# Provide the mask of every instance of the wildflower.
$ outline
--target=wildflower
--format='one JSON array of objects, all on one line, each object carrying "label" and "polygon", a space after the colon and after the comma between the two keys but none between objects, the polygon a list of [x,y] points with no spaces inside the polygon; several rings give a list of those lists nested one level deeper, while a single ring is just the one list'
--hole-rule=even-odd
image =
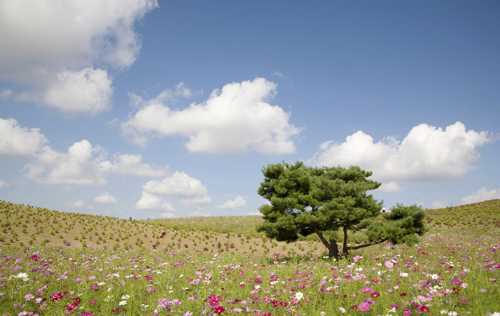
[{"label": "wildflower", "polygon": [[408,294],[404,293],[401,293],[400,296],[406,296]]},{"label": "wildflower", "polygon": [[121,309],[120,308],[116,308],[116,309],[111,310],[111,312],[117,312]]},{"label": "wildflower", "polygon": [[400,273],[400,276],[403,277],[408,277],[408,273]]},{"label": "wildflower", "polygon": [[128,304],[127,303],[127,301],[125,300],[121,301],[119,303],[120,306]]},{"label": "wildflower", "polygon": [[432,274],[431,277],[434,281],[435,280],[439,279],[439,276],[436,274]]},{"label": "wildflower", "polygon": [[218,314],[219,315],[226,310],[225,308],[221,306],[217,306],[214,310],[214,312]]},{"label": "wildflower", "polygon": [[453,281],[453,285],[460,285],[464,282],[461,280],[457,280],[459,279]]},{"label": "wildflower", "polygon": [[394,266],[394,263],[390,261],[387,261],[384,263],[386,267],[391,268],[395,267]]},{"label": "wildflower", "polygon": [[344,314],[346,311],[346,309],[342,307],[339,307],[339,311]]},{"label": "wildflower", "polygon": [[92,302],[91,300],[89,304],[91,305],[97,302],[97,300],[93,300]]},{"label": "wildflower", "polygon": [[374,298],[378,297],[381,295],[377,292],[375,292],[371,294],[371,297]]},{"label": "wildflower", "polygon": [[35,297],[31,294],[26,294],[24,297],[26,301],[28,301],[34,298]]},{"label": "wildflower", "polygon": [[362,286],[361,291],[361,292],[367,294],[365,293],[369,293],[373,292],[373,289],[369,287],[365,287],[364,289]]},{"label": "wildflower", "polygon": [[187,311],[187,312],[182,315],[184,316],[191,316],[194,314],[191,312]]},{"label": "wildflower", "polygon": [[468,304],[468,301],[466,297],[461,297],[460,296],[459,301],[466,304],[467,302]]},{"label": "wildflower", "polygon": [[430,312],[430,310],[428,306],[422,305],[424,306],[420,306],[420,310],[423,312]]},{"label": "wildflower", "polygon": [[297,292],[295,296],[295,298],[299,300],[303,298],[304,296],[302,292]]},{"label": "wildflower", "polygon": [[360,311],[368,311],[370,310],[370,306],[367,302],[363,302],[359,304],[358,307]]},{"label": "wildflower", "polygon": [[456,316],[459,314],[455,311],[450,311],[448,314],[448,316]]},{"label": "wildflower", "polygon": [[411,314],[411,310],[410,309],[406,309],[403,311],[403,315],[406,315],[404,316],[409,315]]},{"label": "wildflower", "polygon": [[120,298],[122,298],[122,300],[126,300],[130,298],[130,296],[128,295],[124,295]]}]

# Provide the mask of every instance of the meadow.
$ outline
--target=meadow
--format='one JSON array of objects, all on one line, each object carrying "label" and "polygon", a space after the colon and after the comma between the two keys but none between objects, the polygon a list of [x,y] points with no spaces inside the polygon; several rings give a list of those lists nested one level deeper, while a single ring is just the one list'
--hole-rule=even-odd
[{"label": "meadow", "polygon": [[[326,248],[314,238],[304,238],[289,244],[273,241],[256,232],[255,225],[263,221],[259,216],[188,218],[141,221],[62,212],[0,201],[0,315],[230,315],[353,315],[357,314],[390,315],[500,315],[500,199],[463,206],[426,211],[426,222],[430,230],[416,246],[382,244],[358,250],[338,262],[324,255]],[[362,241],[360,235],[351,235],[352,242]]]}]

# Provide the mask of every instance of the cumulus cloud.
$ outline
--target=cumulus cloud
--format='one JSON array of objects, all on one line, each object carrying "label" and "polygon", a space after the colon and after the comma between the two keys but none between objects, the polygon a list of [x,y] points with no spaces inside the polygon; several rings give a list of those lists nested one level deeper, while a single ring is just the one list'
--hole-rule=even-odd
[{"label": "cumulus cloud", "polygon": [[136,204],[135,209],[140,210],[157,210],[165,212],[173,212],[177,211],[172,205],[171,203],[165,202],[162,198],[144,191],[143,190],[141,198]]},{"label": "cumulus cloud", "polygon": [[[70,0],[2,0],[0,6],[0,79],[31,85],[40,103],[55,107],[66,112],[94,114],[109,109],[109,99],[111,92],[111,82],[105,70],[94,67],[98,65],[121,70],[131,66],[137,59],[141,45],[140,40],[134,29],[135,23],[147,13],[158,6],[157,0],[92,0],[88,1]],[[93,100],[98,100],[96,105],[89,104]]]},{"label": "cumulus cloud", "polygon": [[187,216],[188,217],[212,217],[210,216],[212,215],[203,213],[200,211],[196,211],[194,212],[189,212]]},{"label": "cumulus cloud", "polygon": [[[107,184],[107,175],[111,173],[150,177],[161,177],[168,174],[169,166],[157,167],[153,164],[142,163],[142,155],[120,154],[115,154],[112,162],[107,159],[107,152],[99,146],[92,146],[88,140],[77,141],[69,148],[67,153],[58,152],[47,145],[48,141],[42,133],[36,128],[29,129],[20,126],[15,119],[0,119],[0,158],[8,158],[18,156],[26,156],[31,160],[24,168],[24,177],[45,184],[76,184],[80,185],[101,184]],[[69,190],[68,186],[62,190]]]},{"label": "cumulus cloud", "polygon": [[446,196],[438,195],[438,199],[430,204],[428,208],[433,209],[438,209],[447,207],[451,205],[453,200],[453,198],[449,196]]},{"label": "cumulus cloud", "polygon": [[398,192],[402,190],[398,183],[397,183],[393,181],[388,181],[390,182],[385,182],[376,190],[378,190],[385,193],[391,193]]},{"label": "cumulus cloud", "polygon": [[83,200],[78,200],[78,201],[71,203],[67,203],[66,205],[72,208],[80,208],[84,207],[85,204]]},{"label": "cumulus cloud", "polygon": [[4,119],[0,118],[0,157],[29,156],[40,150],[42,146],[48,142],[48,141],[38,128],[34,128],[28,129],[28,128],[19,126],[18,122],[14,118]]},{"label": "cumulus cloud", "polygon": [[122,123],[122,130],[124,134],[130,136],[134,144],[145,146],[151,137],[163,137],[177,135],[189,137],[189,141],[185,145],[190,152],[195,152],[215,154],[230,154],[253,150],[267,154],[290,154],[295,152],[295,147],[290,137],[300,133],[300,129],[288,122],[290,115],[277,106],[273,106],[265,102],[276,94],[277,85],[262,78],[257,78],[252,81],[244,81],[240,83],[231,83],[226,85],[220,90],[214,90],[208,99],[201,104],[192,104],[184,110],[173,110],[166,104],[171,94],[167,97],[161,95],[154,99],[146,102],[136,95],[131,95],[131,101],[141,108],[126,122]]},{"label": "cumulus cloud", "polygon": [[187,207],[191,207],[200,209],[200,207],[211,202],[211,198],[208,196],[207,189],[200,181],[187,175],[183,172],[176,172],[171,176],[167,177],[161,181],[153,180],[146,183],[143,187],[143,191],[147,192],[151,194],[169,196],[184,197],[179,201]]},{"label": "cumulus cloud", "polygon": [[461,201],[462,205],[480,202],[487,200],[496,199],[500,199],[500,188],[495,190],[487,191],[487,187],[483,187],[475,193],[471,195],[464,197]]},{"label": "cumulus cloud", "polygon": [[169,170],[169,166],[167,165],[163,167],[157,167],[153,164],[145,164],[141,162],[142,158],[142,155],[122,154],[115,154],[113,163],[112,168],[113,172],[124,175],[132,175],[150,177],[161,177],[167,174]]},{"label": "cumulus cloud", "polygon": [[45,97],[45,101],[48,106],[54,107],[66,113],[73,114],[82,113],[91,114],[96,114],[100,112],[111,110],[111,97],[113,90],[111,86],[112,82],[106,71],[99,69],[86,68],[80,71],[65,71],[57,75],[57,79],[47,91]]},{"label": "cumulus cloud", "polygon": [[[322,144],[319,151],[306,163],[318,166],[339,166],[348,167],[352,165],[357,165],[366,170],[373,171],[373,178],[380,181],[434,181],[459,177],[474,168],[474,164],[479,160],[480,156],[476,149],[493,140],[486,131],[478,132],[471,130],[467,131],[464,125],[460,121],[448,126],[445,130],[424,124],[413,127],[406,137],[401,142],[392,137],[387,137],[375,144],[371,136],[359,131],[347,137],[344,143],[335,143],[331,141]],[[396,188],[395,183],[385,187]]]},{"label": "cumulus cloud", "polygon": [[239,196],[233,201],[230,200],[221,205],[216,206],[216,208],[233,209],[244,207],[246,206],[246,201],[240,196]]},{"label": "cumulus cloud", "polygon": [[107,184],[106,176],[112,168],[112,163],[106,160],[106,152],[99,146],[93,146],[86,140],[81,141],[76,142],[69,148],[67,153],[61,153],[54,150],[48,146],[45,146],[40,153],[35,153],[35,160],[25,166],[25,177],[46,184],[75,184],[79,185],[102,184]]},{"label": "cumulus cloud", "polygon": [[94,208],[94,207],[90,205],[88,206],[87,207],[88,210],[93,210]]},{"label": "cumulus cloud", "polygon": [[104,192],[104,193],[93,198],[93,201],[97,203],[106,204],[113,204],[118,202],[116,198],[112,196],[107,192]]},{"label": "cumulus cloud", "polygon": [[170,203],[164,202],[160,196],[171,196],[184,198],[179,201],[185,205],[183,206],[196,208],[200,211],[201,207],[210,203],[211,199],[208,195],[206,187],[198,180],[189,176],[183,172],[176,172],[172,175],[167,177],[160,181],[154,180],[147,182],[143,187],[142,197],[136,205],[136,209],[169,211],[167,207],[172,207]]}]

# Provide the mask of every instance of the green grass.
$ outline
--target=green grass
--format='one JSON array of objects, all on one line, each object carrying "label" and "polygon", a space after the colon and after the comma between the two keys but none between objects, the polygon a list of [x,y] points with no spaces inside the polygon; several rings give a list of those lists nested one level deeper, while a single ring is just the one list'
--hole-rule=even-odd
[{"label": "green grass", "polygon": [[[0,220],[7,233],[0,233],[8,241],[0,242],[0,315],[34,315],[43,313],[47,315],[91,315],[182,315],[232,315],[338,315],[345,309],[345,315],[364,314],[360,309],[369,308],[366,314],[381,315],[427,314],[432,315],[485,315],[500,311],[499,271],[500,267],[500,229],[494,225],[480,226],[479,220],[494,219],[500,211],[498,200],[463,207],[455,212],[446,209],[426,211],[432,218],[431,229],[415,247],[383,244],[356,251],[346,260],[338,262],[322,255],[322,245],[301,241],[292,246],[298,248],[320,246],[315,253],[297,250],[295,255],[271,247],[272,241],[255,237],[245,238],[238,217],[205,219],[196,226],[189,226],[191,219],[134,222],[30,208],[5,202],[1,204]],[[105,232],[108,249],[83,247],[81,242],[68,237],[85,235],[83,242],[94,243],[88,239],[96,232]],[[260,250],[243,254],[223,245],[231,238],[247,247]],[[193,251],[194,243],[203,244],[205,240],[222,247],[213,246],[212,251]],[[20,246],[20,242],[42,227],[43,231],[37,234],[33,245]],[[139,239],[145,244],[127,251],[123,248]],[[464,222],[468,225],[435,225],[435,221]],[[476,222],[464,215],[465,210],[476,213]],[[65,247],[59,235],[73,243]],[[262,245],[278,251],[264,253]],[[155,238],[163,231],[168,231],[164,238]],[[224,226],[210,229],[214,222]],[[175,241],[176,247],[163,247]],[[44,247],[39,240],[49,240]],[[22,233],[23,223],[26,227],[27,233]],[[236,231],[220,231],[231,227]],[[150,247],[160,241],[156,249]],[[228,239],[222,232],[231,234]],[[113,233],[113,241],[107,236]],[[116,251],[110,249],[119,246]]]}]

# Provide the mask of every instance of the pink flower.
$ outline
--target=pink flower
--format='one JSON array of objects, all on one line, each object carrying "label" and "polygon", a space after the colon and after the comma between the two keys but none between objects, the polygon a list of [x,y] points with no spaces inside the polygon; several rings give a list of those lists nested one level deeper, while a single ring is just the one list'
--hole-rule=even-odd
[{"label": "pink flower", "polygon": [[370,306],[367,302],[363,302],[359,304],[358,307],[360,311],[368,311],[370,310]]},{"label": "pink flower", "polygon": [[403,312],[403,315],[410,315],[411,314],[411,310],[407,309],[406,308]]},{"label": "pink flower", "polygon": [[364,287],[366,288],[361,288],[361,292],[367,294],[365,293],[370,293],[375,291],[373,289],[369,287]]},{"label": "pink flower", "polygon": [[384,263],[386,267],[391,268],[395,267],[394,266],[394,263],[390,261],[387,261]]}]

